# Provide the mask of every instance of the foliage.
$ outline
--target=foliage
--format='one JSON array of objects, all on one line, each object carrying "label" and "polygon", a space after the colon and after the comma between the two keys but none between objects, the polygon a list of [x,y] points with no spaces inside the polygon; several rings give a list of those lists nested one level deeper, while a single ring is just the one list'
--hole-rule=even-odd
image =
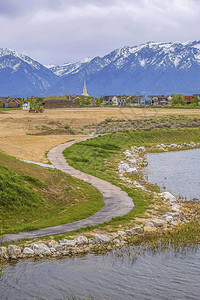
[{"label": "foliage", "polygon": [[197,96],[195,95],[193,98],[193,104],[196,106],[200,105],[199,104],[199,100]]},{"label": "foliage", "polygon": [[172,97],[172,104],[173,106],[180,105],[185,105],[186,103],[184,95],[178,94],[173,94]]}]

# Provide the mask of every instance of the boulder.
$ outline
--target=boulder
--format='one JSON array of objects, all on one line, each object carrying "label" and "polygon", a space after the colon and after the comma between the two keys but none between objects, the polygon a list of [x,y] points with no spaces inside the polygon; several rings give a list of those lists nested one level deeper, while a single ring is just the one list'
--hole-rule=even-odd
[{"label": "boulder", "polygon": [[161,193],[157,194],[161,196],[166,200],[170,200],[168,201],[172,202],[176,201],[176,197],[171,194],[172,193],[166,192]]},{"label": "boulder", "polygon": [[175,144],[170,144],[170,147],[177,147],[178,145],[174,143]]},{"label": "boulder", "polygon": [[146,191],[145,187],[141,185],[136,181],[134,181],[134,186],[137,188],[139,188],[145,191]]},{"label": "boulder", "polygon": [[135,227],[131,229],[133,235],[134,234],[143,234],[143,230],[140,226],[136,226],[138,227]]},{"label": "boulder", "polygon": [[133,165],[136,165],[137,162],[135,158],[130,158],[132,159],[128,159],[129,163]]},{"label": "boulder", "polygon": [[23,255],[29,257],[33,256],[34,255],[34,251],[30,248],[29,247],[25,247],[23,250]]},{"label": "boulder", "polygon": [[0,257],[3,257],[7,255],[8,253],[7,248],[5,247],[0,247]]},{"label": "boulder", "polygon": [[102,234],[95,234],[95,240],[98,242],[103,242],[101,243],[109,242],[110,241],[110,237],[106,235]]},{"label": "boulder", "polygon": [[21,248],[15,245],[9,245],[8,248],[8,254],[10,258],[16,259],[21,253]]},{"label": "boulder", "polygon": [[146,148],[144,146],[140,146],[138,149],[139,153],[140,151],[141,153],[146,151]]},{"label": "boulder", "polygon": [[127,172],[128,173],[132,173],[130,174],[136,175],[138,172],[136,168],[135,167],[127,169],[126,173]]},{"label": "boulder", "polygon": [[171,224],[174,220],[172,216],[166,216],[166,220],[168,224]]},{"label": "boulder", "polygon": [[55,253],[56,252],[56,248],[54,247],[50,247],[50,249],[51,253]]},{"label": "boulder", "polygon": [[125,231],[118,231],[118,236],[122,236],[126,235]]},{"label": "boulder", "polygon": [[153,222],[149,221],[147,222],[146,222],[144,226],[147,227],[154,227],[154,226]]},{"label": "boulder", "polygon": [[75,244],[80,245],[88,244],[88,239],[84,236],[78,236],[80,237],[76,237],[74,240]]},{"label": "boulder", "polygon": [[37,243],[33,243],[28,246],[33,250],[36,255],[47,255],[51,254],[51,252],[48,246],[43,243],[41,243],[35,242]]},{"label": "boulder", "polygon": [[51,240],[48,244],[48,246],[49,248],[54,247],[59,245],[59,243],[57,241],[53,240]]},{"label": "boulder", "polygon": [[153,223],[154,227],[163,227],[164,223],[165,222],[161,219],[152,219],[151,222]]},{"label": "boulder", "polygon": [[127,150],[123,153],[127,156],[125,157],[132,157],[132,155],[130,151],[128,150]]},{"label": "boulder", "polygon": [[76,242],[74,240],[62,239],[60,240],[59,241],[60,245],[63,246],[72,247],[76,245]]}]

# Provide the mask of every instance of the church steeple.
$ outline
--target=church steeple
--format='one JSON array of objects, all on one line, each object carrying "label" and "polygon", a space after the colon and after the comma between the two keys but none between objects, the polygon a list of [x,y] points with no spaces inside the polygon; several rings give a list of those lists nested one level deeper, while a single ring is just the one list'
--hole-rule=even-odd
[{"label": "church steeple", "polygon": [[88,97],[89,96],[87,92],[86,83],[85,76],[84,78],[84,86],[82,96]]}]

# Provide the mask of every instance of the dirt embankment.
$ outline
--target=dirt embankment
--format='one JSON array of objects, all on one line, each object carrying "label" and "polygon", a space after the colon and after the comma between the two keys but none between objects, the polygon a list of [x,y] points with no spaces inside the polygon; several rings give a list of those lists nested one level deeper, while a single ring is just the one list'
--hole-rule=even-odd
[{"label": "dirt embankment", "polygon": [[86,126],[94,125],[105,120],[106,118],[121,119],[119,118],[128,119],[138,119],[151,117],[154,118],[170,115],[181,115],[200,116],[200,110],[178,109],[140,108],[115,108],[103,107],[97,108],[80,108],[58,109],[47,109],[41,114],[30,114],[26,111],[18,110],[4,111],[0,113],[0,151],[19,158],[41,162],[48,162],[45,156],[45,152],[57,145],[72,139],[76,139],[79,137],[49,136],[40,136],[26,135],[29,134],[34,134],[46,130],[64,128],[66,124],[79,131]]}]

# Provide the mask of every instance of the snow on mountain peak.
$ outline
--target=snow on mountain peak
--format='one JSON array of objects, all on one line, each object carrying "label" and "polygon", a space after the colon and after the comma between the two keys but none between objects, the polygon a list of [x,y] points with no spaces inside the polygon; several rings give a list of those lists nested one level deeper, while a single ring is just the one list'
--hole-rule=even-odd
[{"label": "snow on mountain peak", "polygon": [[[41,64],[38,62],[25,55],[17,53],[17,52],[11,49],[7,48],[0,48],[0,57],[12,56],[14,58],[18,58],[27,63],[38,70],[41,68]],[[20,66],[19,65],[18,61],[17,63],[12,66],[14,67],[12,67],[10,63],[10,67],[14,70],[18,69],[17,68],[16,65]],[[5,67],[9,67],[8,66],[5,61]],[[1,66],[2,68],[2,63]],[[14,64],[14,61],[13,62]]]}]

